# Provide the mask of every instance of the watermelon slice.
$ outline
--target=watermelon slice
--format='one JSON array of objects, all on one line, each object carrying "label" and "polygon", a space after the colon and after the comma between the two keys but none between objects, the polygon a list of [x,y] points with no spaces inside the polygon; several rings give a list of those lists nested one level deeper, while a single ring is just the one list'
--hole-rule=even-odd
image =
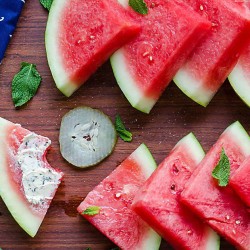
[{"label": "watermelon slice", "polygon": [[[78,212],[81,214],[105,235],[122,249],[127,250],[134,249],[132,250],[147,249],[153,250],[159,248],[161,240],[159,236],[134,213],[131,209],[132,200],[139,189],[156,168],[155,162],[146,146],[142,144],[107,177],[96,187],[87,196],[78,208]],[[92,206],[101,208],[99,214],[92,216],[82,213]]]},{"label": "watermelon slice", "polygon": [[242,164],[238,170],[235,173],[230,180],[230,184],[231,186],[237,193],[249,208],[250,206],[250,187],[249,183],[250,177],[250,157],[248,157]]},{"label": "watermelon slice", "polygon": [[133,19],[141,24],[142,28],[141,34],[120,49],[111,57],[111,63],[115,77],[121,89],[132,106],[145,113],[149,113],[152,108],[177,71],[182,65],[198,41],[211,26],[211,24],[194,12],[187,6],[176,1],[169,1],[161,0],[156,2],[155,0],[146,0],[147,5],[149,10],[147,15],[143,16],[132,10],[128,5],[128,0],[118,0],[125,8],[130,10],[131,15]]},{"label": "watermelon slice", "polygon": [[64,95],[69,96],[81,86],[99,66],[107,60],[113,52],[122,46],[137,34],[140,30],[139,26],[128,19],[124,10],[115,0],[90,0],[86,1],[78,0],[54,0],[49,15],[46,32],[46,48],[49,65],[56,84],[59,89]]},{"label": "watermelon slice", "polygon": [[[248,42],[248,44],[244,51],[241,54],[236,66],[235,66],[233,70],[230,74],[228,78],[231,85],[235,91],[244,102],[250,107],[250,70],[249,72],[250,66],[250,42]],[[237,1],[237,3],[246,8],[250,9],[250,2],[247,0],[243,0],[241,1]]]},{"label": "watermelon slice", "polygon": [[51,142],[48,138],[38,135],[23,128],[20,125],[12,123],[0,117],[0,173],[0,195],[14,218],[17,222],[30,236],[34,237],[36,234],[44,218],[57,189],[62,179],[63,173],[50,167],[50,166],[45,157],[47,149]]},{"label": "watermelon slice", "polygon": [[250,107],[250,70],[249,72],[250,66],[250,43],[248,46],[241,55],[237,64],[234,68],[232,72],[230,74],[228,78],[231,85],[235,91],[244,102]]},{"label": "watermelon slice", "polygon": [[247,43],[250,31],[250,16],[241,8],[232,1],[224,0],[209,0],[209,4],[207,0],[183,0],[188,4],[197,12],[212,22],[212,28],[200,42],[183,67],[178,72],[174,78],[174,81],[181,90],[188,96],[196,102],[205,107],[210,101],[236,64],[240,54],[246,45]]},{"label": "watermelon slice", "polygon": [[227,128],[199,165],[196,170],[187,183],[184,190],[181,195],[181,201],[186,205],[202,219],[212,227],[216,231],[223,236],[230,242],[238,248],[248,250],[250,249],[250,216],[245,206],[228,184],[226,187],[219,187],[217,180],[212,177],[212,171],[218,163],[223,148],[229,159],[231,171],[231,176],[237,170],[244,160],[250,153],[250,138],[239,122],[236,122]]},{"label": "watermelon slice", "polygon": [[161,163],[157,169],[141,188],[134,199],[132,207],[134,211],[165,239],[177,249],[201,249],[214,250],[219,249],[219,237],[195,215],[180,204],[179,199],[181,193],[187,180],[189,179],[193,171],[205,155],[201,147],[195,136],[191,133],[179,141],[168,157]]}]

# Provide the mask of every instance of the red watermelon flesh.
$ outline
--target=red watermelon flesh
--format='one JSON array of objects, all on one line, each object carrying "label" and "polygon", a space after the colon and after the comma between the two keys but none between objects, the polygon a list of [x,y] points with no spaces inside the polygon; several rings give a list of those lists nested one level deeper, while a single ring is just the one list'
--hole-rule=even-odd
[{"label": "red watermelon flesh", "polygon": [[86,1],[76,0],[54,0],[49,16],[46,33],[46,47],[48,60],[53,76],[58,88],[68,97],[83,84],[96,70],[100,66],[110,57],[112,53],[129,41],[140,31],[139,25],[131,21],[126,14],[123,8],[114,0],[107,1],[103,0],[90,0]]},{"label": "red watermelon flesh", "polygon": [[[241,54],[236,66],[235,66],[233,70],[230,74],[228,78],[232,87],[233,87],[235,91],[244,102],[250,107],[250,41],[249,41],[247,46]],[[236,3],[240,4],[248,9],[250,9],[250,2],[246,0],[238,1],[234,0],[236,1]]]},{"label": "red watermelon flesh", "polygon": [[167,241],[177,249],[185,249],[196,250],[194,249],[214,250],[219,249],[219,237],[203,222],[192,212],[182,205],[179,201],[180,195],[183,190],[185,184],[190,177],[192,173],[204,156],[204,152],[193,134],[189,134],[180,141],[171,152],[169,156],[161,163],[153,174],[145,183],[135,197],[132,207],[135,212],[143,219]]},{"label": "red watermelon flesh", "polygon": [[199,165],[196,170],[187,183],[184,190],[181,195],[181,202],[186,205],[202,219],[212,227],[216,231],[223,236],[230,242],[238,248],[248,250],[250,249],[250,216],[245,205],[237,196],[229,185],[225,187],[218,187],[218,181],[212,177],[212,171],[218,163],[223,148],[230,161],[231,175],[235,172],[250,153],[250,138],[238,121],[227,128]]},{"label": "red watermelon flesh", "polygon": [[[155,250],[159,248],[160,244],[160,237],[144,222],[131,210],[131,205],[135,195],[142,185],[155,169],[156,167],[155,163],[151,155],[146,146],[142,144],[139,148],[135,151],[126,159],[107,177],[96,187],[91,191],[80,205],[77,210],[81,214],[98,229],[112,241],[122,249],[126,250],[137,250],[146,249]],[[86,209],[93,206],[97,206],[101,208],[99,214],[92,216],[84,214],[83,213]]]},{"label": "red watermelon flesh", "polygon": [[238,170],[235,173],[230,180],[230,184],[231,186],[237,193],[240,197],[245,203],[249,208],[250,206],[250,183],[249,185],[250,177],[250,157],[248,157],[242,164]]},{"label": "red watermelon flesh", "polygon": [[12,215],[20,226],[32,237],[36,234],[44,218],[57,189],[62,179],[63,173],[58,170],[54,170],[49,164],[45,158],[47,150],[51,142],[48,138],[38,135],[23,128],[18,124],[12,123],[0,117],[0,173],[0,195]]},{"label": "red watermelon flesh", "polygon": [[232,70],[249,39],[250,29],[250,15],[240,7],[231,1],[225,0],[182,0],[188,4],[197,12],[202,16],[207,18],[212,24],[212,28],[199,43],[183,67],[178,72],[174,79],[175,82],[182,91],[192,99],[203,106],[207,106],[210,101]]},{"label": "red watermelon flesh", "polygon": [[141,24],[142,30],[138,36],[120,49],[111,57],[111,63],[117,82],[132,106],[148,114],[164,90],[168,85],[177,71],[179,69],[199,40],[212,25],[206,19],[201,17],[190,8],[180,2],[167,0],[145,0],[148,7],[148,14],[143,16],[137,13],[128,6],[128,0],[119,0],[130,12],[133,19]]}]

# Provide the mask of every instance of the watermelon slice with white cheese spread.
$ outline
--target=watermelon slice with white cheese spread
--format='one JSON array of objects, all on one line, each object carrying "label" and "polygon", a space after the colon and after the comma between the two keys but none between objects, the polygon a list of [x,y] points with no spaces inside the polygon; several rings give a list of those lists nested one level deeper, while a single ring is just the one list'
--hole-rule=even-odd
[{"label": "watermelon slice with white cheese spread", "polygon": [[235,122],[225,130],[213,147],[209,151],[186,184],[184,191],[181,194],[181,201],[217,232],[238,248],[246,250],[250,250],[250,214],[248,213],[246,205],[242,202],[229,185],[220,187],[217,179],[213,178],[212,173],[217,165],[219,164],[221,152],[223,150],[228,158],[230,169],[230,174],[232,177],[242,163],[250,153],[250,140],[249,136],[239,122]]},{"label": "watermelon slice with white cheese spread", "polygon": [[204,157],[204,152],[199,143],[192,133],[191,133],[178,142],[167,158],[160,164],[156,170],[140,189],[135,198],[132,205],[132,209],[176,249],[203,250],[214,250],[219,249],[220,243],[218,235],[192,212],[180,203],[180,195],[184,188],[185,184],[188,180],[197,166]]},{"label": "watermelon slice with white cheese spread", "polygon": [[178,1],[164,0],[145,0],[148,7],[148,14],[143,16],[135,12],[132,8],[128,7],[128,0],[118,0],[126,9],[130,11],[132,18],[143,26],[139,35],[113,54],[111,58],[111,63],[117,82],[131,105],[142,112],[149,113],[152,108],[164,90],[168,85],[189,54],[195,46],[199,40],[207,31],[211,27],[211,23],[197,14],[188,6]]},{"label": "watermelon slice with white cheese spread", "polygon": [[38,135],[23,128],[19,124],[15,124],[2,118],[0,118],[0,188],[0,195],[12,215],[17,222],[30,236],[34,237],[36,234],[44,218],[63,176],[62,172],[54,169],[50,166],[45,157],[48,148],[51,142],[48,138]]},{"label": "watermelon slice with white cheese spread", "polygon": [[202,16],[207,18],[212,24],[212,28],[201,40],[193,51],[185,64],[178,72],[174,78],[174,81],[177,85],[185,94],[196,102],[203,106],[207,106],[210,101],[231,72],[244,48],[248,43],[250,31],[250,14],[232,1],[224,0],[183,0],[188,4],[197,12]]},{"label": "watermelon slice with white cheese spread", "polygon": [[[123,250],[155,250],[159,249],[161,240],[160,236],[156,233],[130,208],[134,197],[142,185],[155,169],[156,165],[152,156],[146,146],[142,144],[107,177],[86,196],[85,200],[80,205],[77,210],[82,215],[112,241]],[[86,212],[91,210],[95,210],[98,212],[90,214]]]}]

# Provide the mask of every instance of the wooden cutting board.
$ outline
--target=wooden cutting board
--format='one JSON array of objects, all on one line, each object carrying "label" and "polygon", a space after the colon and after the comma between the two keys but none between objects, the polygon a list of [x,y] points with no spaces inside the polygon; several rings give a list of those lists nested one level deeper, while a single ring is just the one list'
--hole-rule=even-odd
[{"label": "wooden cutting board", "polygon": [[[27,1],[16,30],[6,53],[6,57],[0,67],[0,116],[22,125],[26,128],[39,134],[49,137],[52,141],[52,148],[48,154],[48,160],[53,167],[59,168],[65,173],[65,177],[54,199],[37,236],[33,239],[20,229],[0,198],[0,246],[4,249],[84,249],[90,246],[92,250],[108,250],[115,246],[86,221],[76,213],[76,208],[90,190],[105,177],[136,148],[143,142],[147,144],[158,163],[163,160],[178,141],[189,132],[193,131],[207,152],[226,127],[238,119],[249,132],[250,126],[250,109],[237,97],[227,81],[223,86],[207,108],[203,108],[187,98],[173,83],[169,86],[149,115],[144,114],[132,108],[121,92],[115,81],[109,62],[101,67],[82,88],[69,98],[64,97],[56,88],[47,64],[44,42],[44,34],[48,12],[39,5],[39,0]],[[133,133],[133,142],[127,144],[119,139],[113,155],[97,166],[84,170],[76,169],[63,160],[60,154],[58,139],[61,118],[67,111],[81,105],[85,105],[100,109],[114,120],[115,114],[120,114],[126,125]],[[41,86],[37,94],[29,104],[17,110],[14,108],[11,98],[11,82],[13,77],[19,70],[20,64],[24,61],[35,63],[43,79]],[[223,250],[235,249],[223,240],[222,245]],[[163,242],[161,249],[170,249],[166,242]]]}]

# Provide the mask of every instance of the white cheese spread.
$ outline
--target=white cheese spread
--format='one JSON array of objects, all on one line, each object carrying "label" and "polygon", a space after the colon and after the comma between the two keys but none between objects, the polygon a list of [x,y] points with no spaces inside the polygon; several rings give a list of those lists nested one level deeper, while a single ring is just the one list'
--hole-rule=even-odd
[{"label": "white cheese spread", "polygon": [[55,191],[59,184],[61,179],[62,175],[51,168],[48,168],[48,163],[43,159],[44,153],[47,148],[52,142],[47,138],[39,136],[33,133],[31,133],[24,137],[22,142],[18,149],[17,154],[17,160],[20,168],[22,172],[22,182],[24,193],[26,197],[29,202],[35,205],[43,205],[47,200],[51,200],[53,198]]}]

